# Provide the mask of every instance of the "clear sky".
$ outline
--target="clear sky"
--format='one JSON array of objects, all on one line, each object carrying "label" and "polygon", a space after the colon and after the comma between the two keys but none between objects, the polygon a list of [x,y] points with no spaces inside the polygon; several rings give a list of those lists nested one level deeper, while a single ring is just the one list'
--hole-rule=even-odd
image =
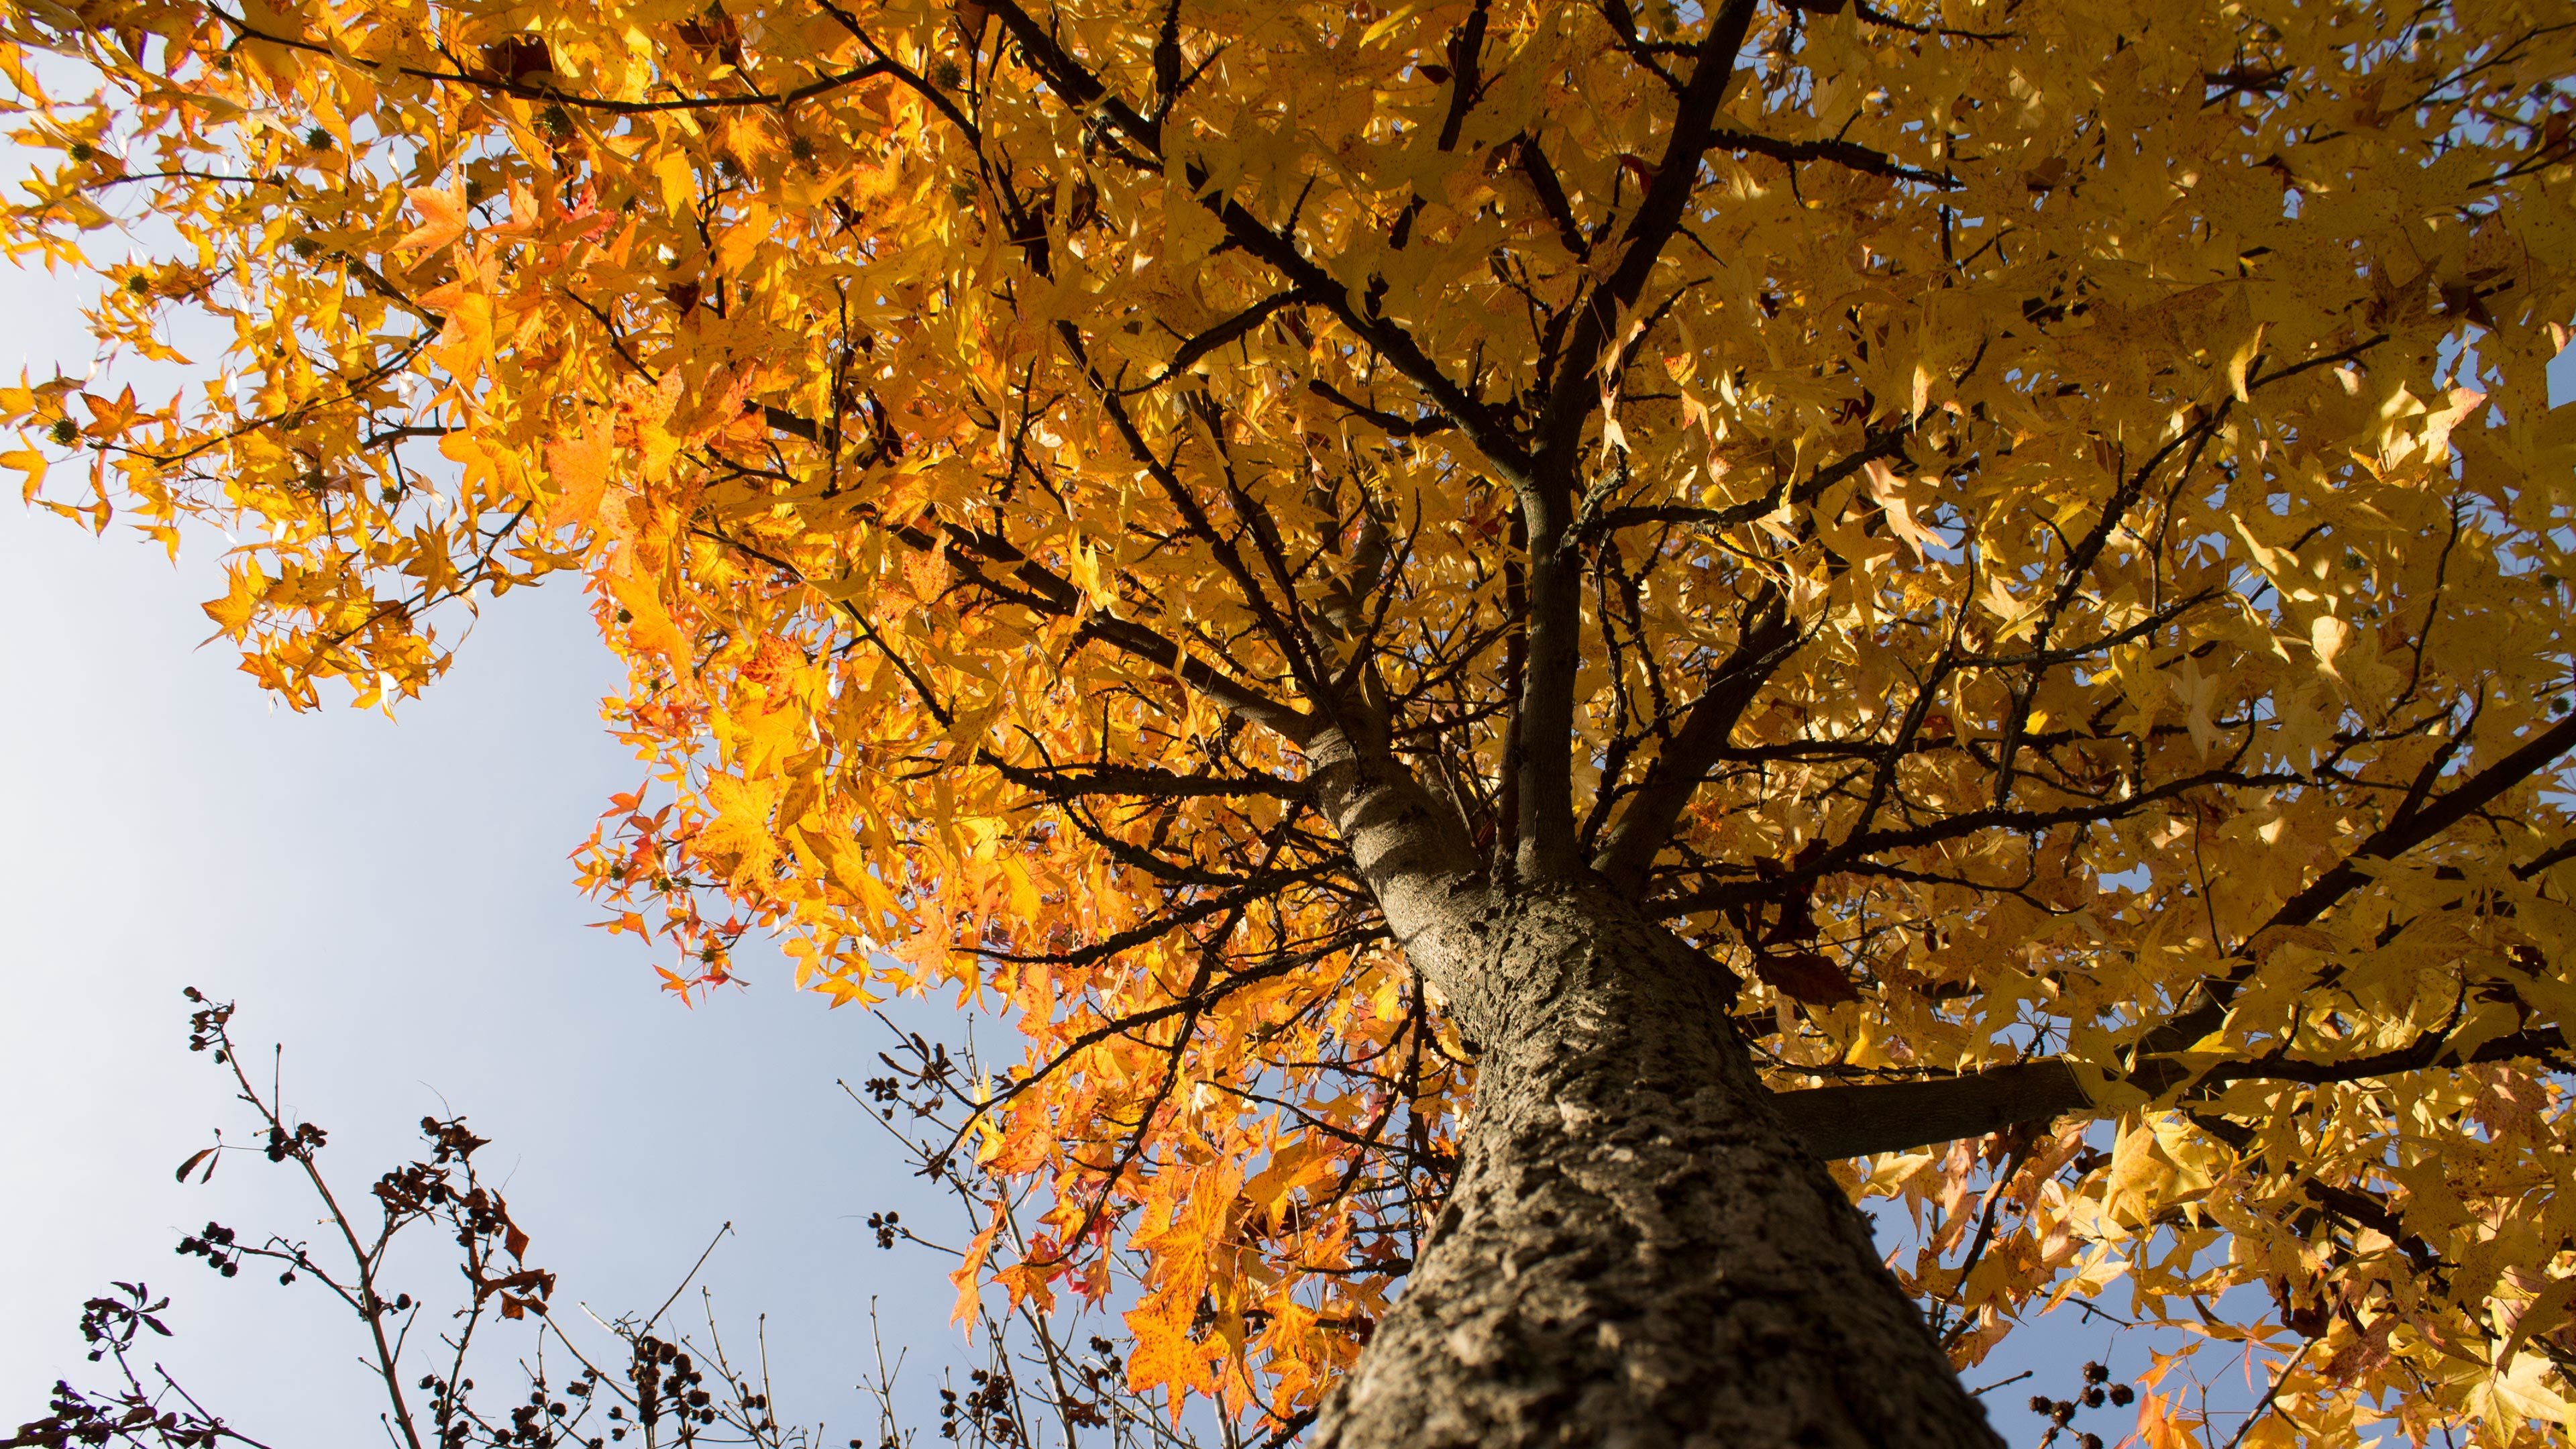
[{"label": "clear sky", "polygon": [[[872,1297],[898,1336],[949,1354],[952,1289],[926,1254],[879,1251],[863,1219],[890,1205],[925,1223],[941,1212],[834,1082],[882,1072],[883,1027],[755,971],[753,986],[687,1010],[659,990],[645,949],[595,929],[566,860],[610,795],[642,777],[597,717],[614,672],[572,586],[516,593],[485,613],[450,677],[400,716],[272,709],[196,605],[219,590],[219,538],[199,538],[176,566],[130,534],[98,538],[6,499],[0,513],[0,1093],[0,1424],[35,1418],[57,1376],[96,1382],[74,1328],[82,1299],[138,1275],[175,1299],[163,1360],[202,1398],[277,1445],[345,1444],[375,1413],[348,1318],[263,1276],[222,1280],[172,1246],[203,1222],[305,1233],[315,1212],[283,1169],[235,1155],[207,1186],[176,1186],[171,1170],[221,1123],[239,1141],[248,1123],[210,1059],[187,1052],[183,985],[240,1001],[245,1042],[285,1042],[284,1099],[332,1133],[326,1157],[346,1197],[416,1152],[413,1127],[426,1112],[461,1111],[494,1145],[483,1152],[563,1295],[608,1313],[658,1303],[725,1221],[737,1228],[704,1275],[743,1335],[764,1311],[787,1414],[848,1421]],[[0,267],[0,369],[78,367],[90,355],[65,282]]]},{"label": "clear sky", "polygon": [[[426,1112],[462,1111],[484,1136],[536,1261],[564,1275],[558,1301],[611,1312],[658,1302],[724,1221],[737,1228],[704,1275],[739,1335],[763,1312],[784,1415],[860,1433],[852,1384],[866,1358],[870,1300],[921,1370],[956,1353],[943,1266],[919,1251],[879,1252],[863,1219],[890,1206],[917,1222],[948,1220],[833,1082],[879,1072],[880,1026],[786,989],[781,970],[752,970],[752,988],[685,1010],[657,989],[645,949],[594,929],[565,859],[610,794],[640,777],[596,715],[614,672],[570,586],[513,595],[488,608],[453,673],[398,720],[344,711],[299,716],[269,706],[196,606],[220,590],[214,547],[196,547],[175,566],[132,536],[92,539],[67,523],[0,505],[0,1017],[0,1424],[36,1417],[55,1377],[96,1382],[73,1327],[80,1302],[115,1279],[144,1278],[176,1299],[161,1360],[212,1405],[278,1446],[359,1443],[375,1413],[348,1318],[258,1275],[221,1281],[171,1245],[209,1218],[250,1230],[309,1230],[311,1206],[284,1171],[237,1156],[206,1186],[173,1184],[171,1170],[219,1125],[246,1128],[211,1061],[185,1051],[183,985],[241,1001],[245,1042],[285,1041],[284,1099],[333,1133],[325,1160],[350,1193],[412,1152],[411,1126]],[[0,368],[80,366],[89,353],[64,282],[0,267]],[[2017,1444],[2035,1441],[2040,1424],[2021,1407],[2033,1388],[2064,1394],[2076,1363],[2108,1339],[2065,1315],[2027,1331],[1975,1384],[2036,1364],[2038,1380],[1994,1396],[1997,1422]]]}]

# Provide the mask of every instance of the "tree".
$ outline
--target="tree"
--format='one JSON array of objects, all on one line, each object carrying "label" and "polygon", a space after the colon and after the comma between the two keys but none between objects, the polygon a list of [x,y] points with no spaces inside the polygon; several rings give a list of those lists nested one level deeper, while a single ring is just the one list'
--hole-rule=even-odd
[{"label": "tree", "polygon": [[[1956,1377],[2032,1307],[2108,1288],[2269,1347],[2279,1374],[2249,1444],[2461,1423],[2486,1444],[2564,1438],[2576,1219],[2567,1177],[2570,413],[2548,408],[2544,370],[2576,312],[2575,24],[2539,0],[2419,7],[2309,0],[1893,4],[1056,5],[620,0],[598,8],[28,0],[5,20],[19,139],[54,155],[9,221],[12,252],[102,277],[96,332],[122,360],[221,354],[213,379],[163,405],[63,376],[6,391],[29,497],[93,524],[231,529],[230,592],[207,607],[260,681],[302,707],[338,678],[367,706],[415,693],[444,668],[455,612],[558,571],[580,573],[633,683],[608,714],[652,767],[580,857],[619,926],[670,944],[674,990],[719,985],[746,931],[783,933],[801,979],[844,1002],[942,986],[1003,1004],[1030,1042],[954,1144],[1003,1183],[959,1278],[1039,1309],[1134,1287],[1129,1380],[1325,1443],[1992,1443]],[[1851,1196],[1934,1214],[1921,1256],[1885,1271]],[[2141,1436],[2188,1443],[2188,1415],[2149,1393]],[[87,234],[121,225],[152,258],[110,262]]]}]

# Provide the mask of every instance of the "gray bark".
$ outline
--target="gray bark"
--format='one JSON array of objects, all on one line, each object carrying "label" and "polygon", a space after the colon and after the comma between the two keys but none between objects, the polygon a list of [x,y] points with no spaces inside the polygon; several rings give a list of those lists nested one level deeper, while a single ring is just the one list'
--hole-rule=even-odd
[{"label": "gray bark", "polygon": [[1452,878],[1445,892],[1410,898],[1418,965],[1445,993],[1460,1030],[1481,1049],[1477,1091],[1453,1193],[1399,1301],[1317,1422],[1318,1449],[1421,1449],[1449,1445],[1995,1446],[1999,1444],[1902,1290],[1881,1265],[1866,1222],[1776,1112],[1728,1018],[1735,982],[1725,970],[1597,889],[1500,894]]},{"label": "gray bark", "polygon": [[2061,1061],[2049,1060],[1998,1067],[1971,1076],[1879,1085],[1840,1086],[1775,1093],[1771,1104],[1786,1125],[1817,1157],[1828,1159],[1912,1149],[1965,1137],[1980,1137],[2025,1123],[2046,1124],[2065,1114],[2090,1110],[2091,1103],[2071,1067]]}]

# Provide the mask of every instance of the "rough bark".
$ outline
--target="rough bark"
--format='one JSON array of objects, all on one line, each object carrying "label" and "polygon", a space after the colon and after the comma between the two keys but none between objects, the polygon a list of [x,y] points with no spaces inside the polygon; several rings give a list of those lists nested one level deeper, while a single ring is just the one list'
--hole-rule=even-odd
[{"label": "rough bark", "polygon": [[2025,1123],[2048,1123],[2065,1114],[2090,1110],[2091,1103],[2073,1069],[2064,1061],[2050,1060],[2001,1067],[1971,1076],[1894,1084],[1827,1087],[1774,1094],[1772,1107],[1794,1134],[1819,1158],[1831,1159],[1889,1151],[1905,1151],[1964,1137],[1979,1137]]},{"label": "rough bark", "polygon": [[1726,1014],[1735,986],[1729,973],[1597,890],[1489,893],[1450,883],[1448,920],[1409,934],[1442,945],[1433,971],[1464,1034],[1481,1047],[1477,1093],[1454,1191],[1400,1299],[1317,1424],[1318,1449],[1421,1449],[1450,1445],[1993,1446],[1999,1444],[1901,1289],[1881,1265],[1866,1222],[1778,1116]]}]

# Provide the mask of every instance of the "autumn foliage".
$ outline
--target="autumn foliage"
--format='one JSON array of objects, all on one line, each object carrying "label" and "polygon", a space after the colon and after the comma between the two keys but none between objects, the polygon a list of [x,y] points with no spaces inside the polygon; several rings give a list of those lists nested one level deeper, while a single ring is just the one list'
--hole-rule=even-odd
[{"label": "autumn foliage", "polygon": [[[2556,0],[2420,8],[2349,0],[1639,4],[912,3],[18,0],[0,22],[15,138],[40,156],[4,234],[14,256],[101,282],[91,319],[110,366],[0,388],[28,498],[97,528],[226,529],[228,593],[206,607],[261,683],[297,705],[391,703],[432,683],[471,608],[558,572],[577,577],[631,680],[607,716],[650,766],[579,857],[582,881],[688,991],[725,982],[745,933],[779,933],[802,981],[844,1003],[933,989],[1000,1006],[1029,1044],[960,1141],[994,1191],[959,1284],[1041,1307],[1131,1293],[1131,1381],[1293,1427],[1372,1338],[1438,1212],[1477,1058],[1388,936],[1366,863],[1317,811],[1307,767],[1327,738],[1400,767],[1497,880],[1601,882],[1744,978],[1735,1020],[1776,1089],[1938,1080],[2061,1059],[2082,1109],[1978,1139],[1908,1142],[1838,1169],[1926,1225],[1905,1276],[1961,1364],[2069,1296],[2257,1347],[2282,1377],[2249,1445],[2458,1430],[2482,1445],[2566,1441],[2576,1345],[2576,1195],[2567,1115],[2576,839],[2567,796],[2576,410],[2550,408],[2544,371],[2576,317],[2576,23]],[[2148,1386],[2143,1442],[2200,1443],[2186,1398]]]}]

